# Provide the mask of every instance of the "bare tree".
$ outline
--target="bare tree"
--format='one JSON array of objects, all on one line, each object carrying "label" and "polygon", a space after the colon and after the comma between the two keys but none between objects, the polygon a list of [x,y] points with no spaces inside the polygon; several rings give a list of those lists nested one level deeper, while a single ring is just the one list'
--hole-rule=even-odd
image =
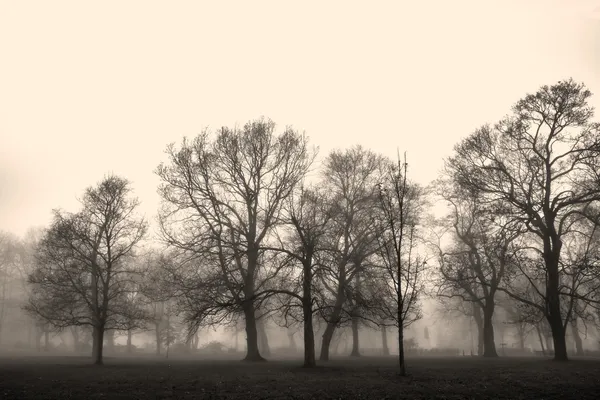
[{"label": "bare tree", "polygon": [[455,147],[455,155],[447,160],[446,166],[448,171],[461,186],[481,193],[482,197],[502,203],[506,214],[525,225],[536,242],[536,250],[543,260],[543,268],[547,276],[547,284],[544,289],[546,302],[545,314],[552,329],[556,360],[567,360],[564,317],[561,313],[560,287],[561,283],[561,270],[560,263],[564,240],[571,232],[572,224],[586,206],[600,201],[600,124],[592,122],[593,108],[588,105],[588,100],[592,93],[582,84],[575,83],[572,79],[549,86],[543,86],[534,94],[528,94],[513,107],[513,114],[494,126],[485,125]]},{"label": "bare tree", "polygon": [[498,357],[494,338],[493,319],[495,308],[495,298],[507,270],[512,265],[511,260],[514,251],[511,245],[519,236],[519,230],[502,216],[495,213],[483,204],[477,193],[466,190],[451,182],[440,180],[437,187],[438,193],[450,207],[450,212],[447,218],[441,222],[442,226],[450,230],[452,241],[450,246],[444,249],[441,243],[436,244],[440,268],[440,281],[438,287],[438,296],[457,297],[472,303],[481,310],[473,310],[473,315],[478,327],[482,327],[484,357]]},{"label": "bare tree", "polygon": [[[209,315],[243,312],[246,321],[247,347],[246,360],[262,360],[258,347],[255,304],[262,290],[277,273],[277,269],[268,270],[260,261],[264,251],[261,247],[277,225],[284,201],[306,174],[314,159],[315,153],[309,149],[307,137],[288,127],[281,135],[275,135],[275,125],[271,120],[261,119],[247,123],[242,129],[221,128],[212,142],[208,130],[190,142],[184,140],[179,151],[172,145],[168,147],[169,165],[161,164],[156,172],[162,181],[159,191],[164,201],[160,216],[161,230],[167,243],[184,254],[188,266],[196,270],[188,278],[196,279],[204,294],[197,290],[193,292],[196,300],[203,298],[196,310],[194,319],[200,320]],[[184,286],[191,284],[172,274]],[[181,294],[192,294],[186,288]]]},{"label": "bare tree", "polygon": [[421,189],[415,184],[409,183],[407,179],[407,163],[401,161],[399,156],[396,164],[390,163],[380,185],[379,194],[380,215],[376,217],[375,222],[377,226],[378,254],[382,262],[386,280],[383,293],[388,294],[393,300],[389,306],[383,308],[386,319],[393,320],[398,329],[399,365],[399,374],[405,377],[406,371],[404,348],[404,328],[421,317],[418,299],[419,293],[422,289],[421,276],[427,261],[418,256],[416,248],[416,231],[421,209],[419,202],[421,195]]},{"label": "bare tree", "polygon": [[137,199],[130,197],[131,189],[128,180],[115,176],[109,176],[99,183],[97,187],[88,187],[82,201],[83,209],[75,215],[55,210],[53,222],[37,249],[35,270],[29,275],[29,282],[34,286],[27,310],[57,328],[87,324],[93,328],[93,358],[95,364],[102,364],[104,331],[108,329],[119,329],[123,310],[119,303],[125,293],[129,292],[129,282],[138,272],[132,262],[133,251],[145,234],[147,227],[146,222],[134,214],[139,203]]},{"label": "bare tree", "polygon": [[333,196],[332,201],[338,205],[324,239],[326,251],[322,258],[321,265],[316,275],[322,288],[319,308],[321,316],[328,322],[322,340],[320,359],[326,362],[329,358],[329,348],[336,328],[347,319],[353,318],[348,309],[348,296],[350,285],[363,268],[363,262],[376,251],[376,237],[371,218],[377,204],[376,184],[379,178],[384,158],[360,146],[356,146],[345,151],[334,151],[326,158],[323,174],[324,178],[323,185]]},{"label": "bare tree", "polygon": [[[313,293],[315,269],[319,266],[318,256],[324,249],[324,236],[327,232],[335,207],[323,189],[315,188],[301,188],[288,199],[282,217],[280,231],[277,235],[277,243],[270,247],[264,245],[264,249],[278,252],[286,256],[292,262],[286,274],[281,275],[278,293],[284,297],[279,306],[284,310],[285,325],[289,326],[288,317],[303,323],[304,353],[304,367],[312,367],[316,366],[315,353],[315,343],[313,325],[314,304],[318,299]],[[293,311],[298,309],[302,310],[300,317]],[[300,271],[296,272],[296,265],[300,265]]]}]

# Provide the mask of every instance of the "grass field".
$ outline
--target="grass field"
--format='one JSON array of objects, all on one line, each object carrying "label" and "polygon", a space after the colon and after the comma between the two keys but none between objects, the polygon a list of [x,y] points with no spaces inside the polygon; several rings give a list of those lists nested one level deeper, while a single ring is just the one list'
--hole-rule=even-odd
[{"label": "grass field", "polygon": [[312,370],[302,369],[300,360],[274,360],[264,363],[246,363],[232,359],[222,360],[135,358],[107,358],[103,367],[90,366],[90,359],[85,357],[68,357],[31,356],[0,358],[0,399],[259,399],[592,399],[600,398],[600,359],[573,360],[568,363],[556,363],[547,359],[535,358],[507,358],[492,360],[467,357],[408,359],[410,377],[400,378],[396,376],[396,359],[363,357],[358,359],[344,358],[331,361]]}]

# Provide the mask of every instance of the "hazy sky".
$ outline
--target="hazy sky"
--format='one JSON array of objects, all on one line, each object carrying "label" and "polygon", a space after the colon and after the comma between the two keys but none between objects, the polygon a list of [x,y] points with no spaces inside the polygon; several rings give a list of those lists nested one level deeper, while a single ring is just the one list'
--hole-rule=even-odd
[{"label": "hazy sky", "polygon": [[585,82],[597,95],[592,102],[600,109],[600,0],[348,1],[122,1],[0,1],[0,229],[23,234],[29,226],[48,224],[52,207],[73,210],[83,190],[111,172],[130,178],[147,216],[152,218],[158,205],[156,168],[168,143],[199,133],[204,126],[217,127],[246,121],[264,115],[278,123],[305,130],[324,155],[333,148],[361,144],[394,157],[397,148],[408,151],[411,175],[424,184],[435,177],[455,143],[483,123],[493,122],[508,112],[511,105],[526,93],[568,77]]}]

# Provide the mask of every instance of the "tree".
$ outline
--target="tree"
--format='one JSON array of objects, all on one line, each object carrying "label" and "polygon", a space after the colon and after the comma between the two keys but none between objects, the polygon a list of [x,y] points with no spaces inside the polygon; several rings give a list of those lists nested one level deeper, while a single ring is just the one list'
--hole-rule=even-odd
[{"label": "tree", "polygon": [[119,303],[130,290],[132,279],[140,273],[132,261],[135,249],[146,233],[147,225],[144,219],[136,216],[135,212],[139,203],[137,199],[130,197],[131,189],[128,180],[115,176],[108,176],[97,185],[86,190],[82,200],[82,210],[73,214],[55,210],[53,222],[37,248],[35,269],[29,276],[29,281],[33,286],[32,294],[26,309],[56,328],[87,325],[93,328],[93,359],[95,364],[103,364],[103,342],[105,329],[124,329],[121,325],[124,309]]},{"label": "tree", "polygon": [[447,159],[446,166],[448,173],[462,186],[479,193],[488,200],[502,204],[505,214],[526,226],[537,253],[543,261],[543,268],[547,276],[547,283],[544,288],[546,305],[545,315],[551,327],[555,350],[555,360],[567,360],[564,317],[561,313],[561,258],[564,240],[571,233],[573,221],[578,219],[587,207],[600,201],[600,124],[591,121],[594,112],[587,102],[592,93],[583,86],[570,79],[551,86],[543,86],[534,94],[528,94],[513,107],[513,114],[493,126],[483,126],[456,146],[454,156]]},{"label": "tree", "polygon": [[465,301],[474,303],[473,315],[478,328],[481,332],[483,340],[483,357],[498,357],[494,338],[493,319],[495,308],[495,298],[504,277],[506,269],[510,267],[514,249],[511,245],[520,233],[516,227],[504,220],[503,216],[490,212],[489,207],[482,203],[477,193],[468,191],[453,183],[440,180],[438,184],[438,193],[450,207],[450,214],[441,224],[451,231],[452,243],[449,248],[443,249],[441,243],[437,245],[441,279],[438,296],[458,297]]},{"label": "tree", "polygon": [[[297,194],[290,197],[287,202],[282,218],[282,227],[288,236],[282,239],[278,237],[279,247],[264,247],[283,254],[293,261],[292,268],[299,264],[301,269],[298,279],[294,279],[295,271],[291,270],[284,278],[289,290],[280,289],[278,292],[292,301],[283,301],[286,323],[288,316],[295,316],[293,309],[299,307],[302,311],[301,320],[303,324],[304,350],[304,367],[316,367],[315,352],[315,343],[313,325],[314,304],[316,300],[313,291],[315,270],[318,266],[318,255],[323,249],[323,238],[326,233],[334,211],[331,201],[323,189],[315,188],[300,188]],[[281,289],[284,285],[279,285]]]},{"label": "tree", "polygon": [[[192,319],[200,320],[208,315],[243,312],[246,321],[247,353],[245,360],[254,361],[263,359],[259,352],[255,304],[263,287],[279,270],[269,270],[259,263],[265,251],[260,248],[276,226],[285,200],[302,180],[313,162],[315,153],[308,148],[308,138],[288,127],[281,135],[275,135],[275,124],[265,118],[249,122],[242,129],[222,127],[212,142],[208,129],[189,143],[185,138],[179,150],[172,145],[167,148],[170,164],[160,164],[157,173],[162,182],[159,189],[164,206],[160,214],[161,231],[166,242],[186,256],[189,275],[202,290],[180,292],[197,301]],[[190,284],[181,277],[171,274],[182,287]]]},{"label": "tree", "polygon": [[382,307],[385,317],[395,322],[398,329],[399,363],[399,374],[405,377],[406,371],[404,348],[404,328],[421,317],[418,299],[419,292],[423,289],[420,280],[426,261],[415,255],[417,226],[421,210],[419,202],[421,191],[417,185],[409,183],[407,179],[407,162],[402,163],[399,156],[397,163],[390,163],[379,187],[379,213],[374,220],[377,227],[378,255],[382,261],[385,280],[384,293],[393,299],[392,306]]},{"label": "tree", "polygon": [[4,327],[4,322],[7,310],[13,305],[13,297],[11,294],[11,289],[14,285],[16,279],[18,279],[18,269],[17,265],[19,265],[22,246],[19,240],[16,236],[4,232],[0,232],[0,342],[2,338],[2,331]]},{"label": "tree", "polygon": [[327,323],[322,339],[320,360],[327,361],[329,357],[329,349],[335,330],[339,325],[356,316],[349,309],[348,297],[351,285],[364,268],[363,262],[377,250],[376,237],[371,218],[377,204],[376,184],[385,158],[359,146],[355,146],[344,151],[332,151],[325,162],[323,174],[323,185],[331,194],[333,203],[337,205],[326,235],[323,239],[325,251],[323,252],[321,265],[316,274],[319,284],[322,288],[320,299],[320,313]]}]

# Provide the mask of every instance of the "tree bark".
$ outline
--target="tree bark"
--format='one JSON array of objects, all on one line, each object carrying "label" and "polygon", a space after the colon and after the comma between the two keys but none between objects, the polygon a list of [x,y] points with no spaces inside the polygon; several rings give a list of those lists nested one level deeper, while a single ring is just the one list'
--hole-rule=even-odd
[{"label": "tree bark", "polygon": [[388,346],[387,331],[386,326],[382,326],[381,329],[382,348],[382,352],[384,356],[389,356],[390,354],[389,348]]},{"label": "tree bark", "polygon": [[258,336],[257,323],[253,304],[244,306],[244,311],[246,327],[245,327],[247,338],[247,346],[246,355],[243,361],[266,361],[261,355],[258,346]]},{"label": "tree bark", "polygon": [[405,354],[404,353],[404,345],[403,341],[404,337],[404,333],[403,331],[404,329],[401,318],[399,318],[398,331],[398,335],[399,357],[399,375],[402,376],[406,376]]},{"label": "tree bark", "polygon": [[334,332],[336,328],[336,324],[332,322],[328,322],[325,330],[322,337],[322,342],[320,354],[320,361],[329,361],[330,357],[329,351]]},{"label": "tree bark", "polygon": [[546,288],[546,303],[548,311],[546,317],[550,326],[552,333],[554,352],[554,361],[568,361],[565,331],[562,319],[561,312],[559,290],[559,268],[558,261],[562,244],[558,238],[552,239],[552,246],[548,241],[544,245],[544,256],[548,278],[548,282]]},{"label": "tree bark", "polygon": [[488,300],[486,306],[483,310],[484,315],[483,334],[484,344],[484,348],[483,357],[498,357],[495,344],[493,325],[493,321],[494,305],[492,301]]},{"label": "tree bark", "polygon": [[482,315],[481,308],[477,304],[473,302],[472,304],[473,310],[473,318],[477,328],[477,356],[484,356],[484,341],[485,343],[484,334],[484,319]]},{"label": "tree bark", "polygon": [[103,349],[104,331],[104,327],[100,325],[96,325],[98,326],[94,326],[94,330],[93,339],[94,342],[93,347],[93,363],[96,365],[103,365]]},{"label": "tree bark", "polygon": [[312,293],[312,282],[313,278],[312,263],[312,248],[308,248],[306,259],[303,262],[303,296],[302,300],[303,314],[304,351],[304,367],[308,368],[312,368],[316,366],[315,344],[315,340],[313,324]]}]

